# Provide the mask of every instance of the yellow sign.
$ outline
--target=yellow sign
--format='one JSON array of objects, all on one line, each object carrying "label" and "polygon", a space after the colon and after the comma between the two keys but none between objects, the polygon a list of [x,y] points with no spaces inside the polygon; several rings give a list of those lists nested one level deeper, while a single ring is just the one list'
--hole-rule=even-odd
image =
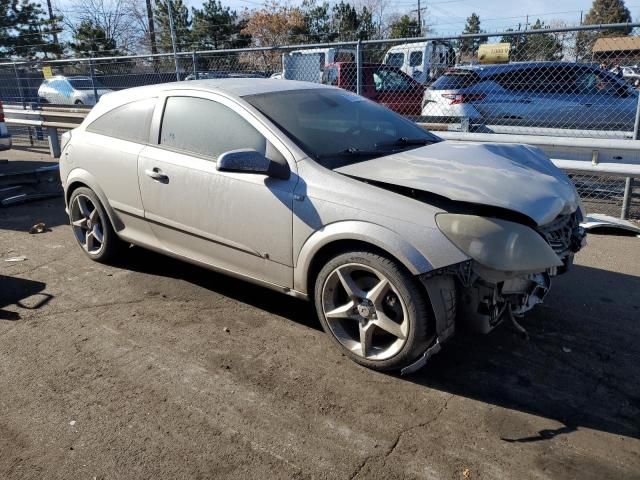
[{"label": "yellow sign", "polygon": [[508,63],[509,61],[510,43],[498,43],[494,44],[480,44],[478,52],[479,63],[483,64],[502,63]]},{"label": "yellow sign", "polygon": [[42,72],[44,76],[45,79],[49,79],[53,77],[53,74],[52,69],[50,66],[46,66],[42,68]]}]

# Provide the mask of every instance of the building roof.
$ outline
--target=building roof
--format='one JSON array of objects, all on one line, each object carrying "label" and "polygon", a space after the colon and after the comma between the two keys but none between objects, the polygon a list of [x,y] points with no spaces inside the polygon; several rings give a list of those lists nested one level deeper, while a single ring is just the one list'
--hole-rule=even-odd
[{"label": "building roof", "polygon": [[640,50],[640,36],[624,36],[620,37],[602,37],[597,39],[593,47],[592,52],[595,53],[606,52],[629,51]]}]

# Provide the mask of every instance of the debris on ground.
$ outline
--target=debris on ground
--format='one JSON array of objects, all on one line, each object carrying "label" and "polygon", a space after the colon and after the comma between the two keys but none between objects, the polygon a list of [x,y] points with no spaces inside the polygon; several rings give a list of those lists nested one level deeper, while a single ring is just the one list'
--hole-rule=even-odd
[{"label": "debris on ground", "polygon": [[571,353],[572,351],[572,349],[568,347],[563,346],[562,349],[563,352],[566,353]]},{"label": "debris on ground", "polygon": [[468,479],[471,478],[471,472],[469,468],[465,468],[462,473],[464,479]]},{"label": "debris on ground", "polygon": [[228,327],[224,327],[223,330],[225,333],[230,333],[230,329]]},{"label": "debris on ground", "polygon": [[27,260],[27,257],[23,255],[14,257],[7,258],[6,257],[5,262],[19,262]]},{"label": "debris on ground", "polygon": [[44,222],[40,222],[35,224],[29,229],[29,234],[38,234],[50,231]]}]

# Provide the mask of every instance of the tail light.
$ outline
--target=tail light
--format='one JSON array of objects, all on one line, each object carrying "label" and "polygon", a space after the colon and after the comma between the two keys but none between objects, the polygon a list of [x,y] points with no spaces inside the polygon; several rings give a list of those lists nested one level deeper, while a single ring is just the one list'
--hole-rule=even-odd
[{"label": "tail light", "polygon": [[470,103],[476,101],[481,101],[485,99],[486,95],[484,94],[442,94],[442,98],[443,97],[449,100],[451,105],[454,105],[466,103]]},{"label": "tail light", "polygon": [[3,104],[1,100],[0,102],[0,122],[4,122],[5,120],[5,119],[3,108]]}]

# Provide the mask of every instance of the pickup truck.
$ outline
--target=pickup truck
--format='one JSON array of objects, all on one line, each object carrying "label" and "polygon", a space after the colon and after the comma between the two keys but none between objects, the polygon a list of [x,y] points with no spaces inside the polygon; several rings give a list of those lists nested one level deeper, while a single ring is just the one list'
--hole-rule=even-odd
[{"label": "pickup truck", "polygon": [[[363,63],[361,77],[361,95],[369,99],[381,104],[402,115],[415,116],[421,115],[422,105],[422,99],[425,87],[404,73],[399,68],[381,64]],[[356,93],[357,70],[355,62],[338,62],[328,65],[325,69],[322,76],[322,83],[339,87]]]}]

